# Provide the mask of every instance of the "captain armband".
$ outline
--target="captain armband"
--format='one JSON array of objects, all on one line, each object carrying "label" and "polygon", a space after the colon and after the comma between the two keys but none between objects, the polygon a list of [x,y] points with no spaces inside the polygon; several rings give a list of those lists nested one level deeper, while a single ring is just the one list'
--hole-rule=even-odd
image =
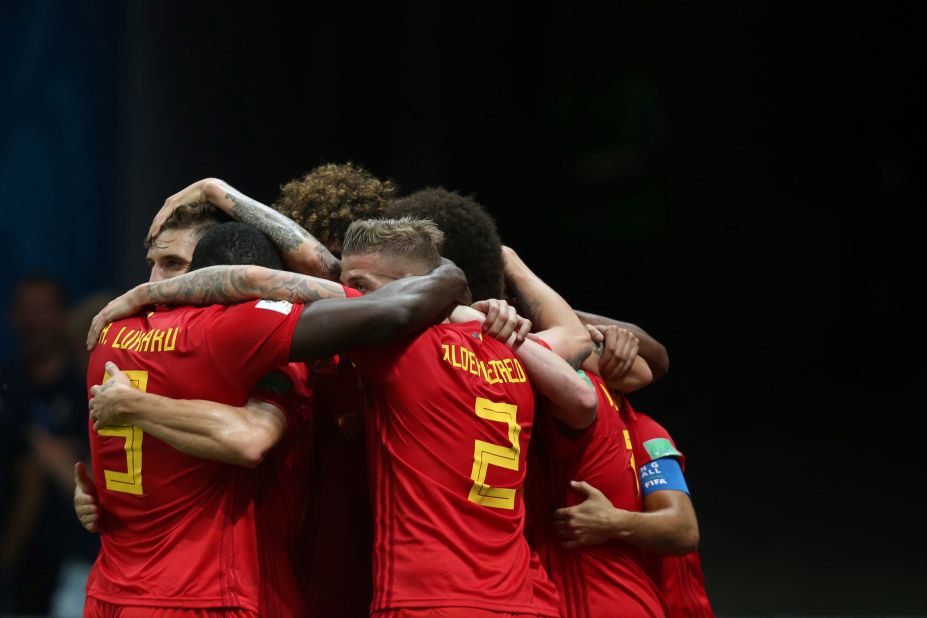
[{"label": "captain armband", "polygon": [[642,493],[644,497],[655,491],[664,490],[674,490],[690,494],[679,462],[673,457],[663,457],[652,461],[640,467],[640,478]]}]

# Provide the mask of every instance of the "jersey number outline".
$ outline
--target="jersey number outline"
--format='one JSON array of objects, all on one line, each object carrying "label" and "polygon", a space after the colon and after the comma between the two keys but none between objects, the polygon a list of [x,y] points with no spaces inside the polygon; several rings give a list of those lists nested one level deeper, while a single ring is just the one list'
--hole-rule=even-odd
[{"label": "jersey number outline", "polygon": [[[125,440],[124,448],[126,455],[126,471],[104,470],[104,477],[107,490],[138,495],[143,495],[142,478],[142,445],[144,432],[139,428],[131,425],[124,426],[106,426],[98,430],[98,434],[105,437],[119,437]],[[126,370],[122,372],[129,378],[133,387],[143,392],[147,392],[148,376],[148,371],[140,370]],[[104,372],[104,383],[111,378],[108,372]]]},{"label": "jersey number outline", "polygon": [[470,477],[473,482],[468,497],[469,501],[486,507],[513,510],[515,506],[516,489],[508,488],[494,488],[486,483],[488,467],[492,465],[515,471],[519,470],[520,446],[519,438],[521,429],[517,422],[517,405],[492,401],[477,397],[475,404],[475,412],[478,417],[492,421],[506,423],[510,445],[504,446],[490,443],[476,439],[474,446],[474,459]]}]

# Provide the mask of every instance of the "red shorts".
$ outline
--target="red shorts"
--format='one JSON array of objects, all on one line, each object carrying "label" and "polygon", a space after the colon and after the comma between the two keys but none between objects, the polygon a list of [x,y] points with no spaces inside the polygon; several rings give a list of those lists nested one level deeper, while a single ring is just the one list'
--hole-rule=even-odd
[{"label": "red shorts", "polygon": [[86,597],[83,618],[259,618],[259,614],[250,610],[239,608],[171,608],[119,605],[99,600],[91,597]]},{"label": "red shorts", "polygon": [[386,610],[372,613],[371,618],[537,618],[536,614],[498,612],[482,609],[463,607],[444,607],[440,608],[411,608]]}]

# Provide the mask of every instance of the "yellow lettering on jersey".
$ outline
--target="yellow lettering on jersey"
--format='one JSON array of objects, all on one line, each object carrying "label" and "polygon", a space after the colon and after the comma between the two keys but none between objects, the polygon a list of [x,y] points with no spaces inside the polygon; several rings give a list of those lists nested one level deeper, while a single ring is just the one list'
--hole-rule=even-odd
[{"label": "yellow lettering on jersey", "polygon": [[522,383],[527,381],[526,373],[517,358],[512,357],[482,361],[471,349],[453,344],[441,344],[442,354],[442,361],[453,367],[482,378],[487,384],[508,383]]},{"label": "yellow lettering on jersey", "polygon": [[[119,471],[104,469],[104,476],[107,490],[138,495],[143,495],[142,480],[142,452],[143,432],[139,427],[129,426],[107,426],[99,429],[97,434],[107,437],[118,437],[125,440],[124,449],[126,456],[126,471]],[[143,370],[127,370],[123,372],[131,382],[132,387],[144,392],[147,391],[148,372]],[[111,376],[105,371],[103,380],[104,384]]]},{"label": "yellow lettering on jersey", "polygon": [[[179,331],[179,327],[174,327],[176,328],[169,329],[167,334],[165,337],[165,342],[164,351],[172,351],[176,348],[176,343],[177,335]],[[171,339],[171,331],[173,331],[173,335]]]},{"label": "yellow lettering on jersey", "polygon": [[503,446],[486,442],[482,440],[475,440],[474,449],[474,459],[470,477],[473,482],[469,493],[468,500],[482,506],[511,510],[515,508],[516,489],[493,487],[486,483],[488,467],[492,465],[515,471],[519,470],[520,446],[519,437],[521,429],[517,422],[517,405],[495,402],[482,398],[476,398],[475,412],[478,417],[492,421],[505,423],[508,429],[507,434],[511,446]]},{"label": "yellow lettering on jersey", "polygon": [[116,336],[113,342],[112,347],[112,348],[117,349],[119,348],[119,342],[121,337],[126,329],[126,327],[122,327],[119,332]]},{"label": "yellow lettering on jersey", "polygon": [[527,378],[524,370],[520,362],[517,358],[512,358],[513,365],[516,371],[516,382],[526,382]]},{"label": "yellow lettering on jersey", "polygon": [[100,335],[98,339],[98,343],[105,345],[106,343],[106,337],[113,323],[110,323],[105,326]]},{"label": "yellow lettering on jersey", "polygon": [[147,352],[149,351],[149,347],[155,331],[152,330],[145,333],[139,340],[135,347],[135,349],[140,351]]},{"label": "yellow lettering on jersey", "polygon": [[155,351],[159,352],[163,351],[163,344],[164,332],[159,329],[155,329],[151,332],[155,333],[152,337],[151,344],[151,351]]}]

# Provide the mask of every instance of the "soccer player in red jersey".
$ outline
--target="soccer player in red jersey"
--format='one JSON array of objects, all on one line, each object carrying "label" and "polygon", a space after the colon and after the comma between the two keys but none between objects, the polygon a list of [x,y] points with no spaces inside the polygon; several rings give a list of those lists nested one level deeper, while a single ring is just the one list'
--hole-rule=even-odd
[{"label": "soccer player in red jersey", "polygon": [[[595,388],[598,398],[598,409],[595,422],[585,432],[574,432],[549,417],[541,426],[543,448],[540,458],[539,474],[530,489],[537,493],[532,500],[535,510],[532,537],[560,593],[561,612],[565,617],[644,616],[664,616],[661,594],[644,569],[642,552],[633,547],[616,543],[590,548],[576,549],[563,547],[548,514],[552,507],[568,507],[581,502],[583,496],[571,482],[576,479],[599,483],[611,500],[629,510],[639,510],[640,498],[629,433],[604,382],[589,369],[596,367],[600,356],[594,353],[592,362],[585,362],[586,377]],[[521,304],[533,308],[541,329],[551,328],[559,322],[576,319],[574,312],[565,301],[530,270],[510,248],[504,251],[507,278]],[[650,380],[649,367],[641,360],[635,360],[624,379],[626,388],[643,384]]]},{"label": "soccer player in red jersey", "polygon": [[670,616],[674,618],[693,617],[710,618],[714,616],[706,590],[698,551],[698,526],[684,477],[685,459],[666,430],[648,415],[635,411],[623,395],[615,394],[623,417],[630,428],[634,454],[639,470],[645,513],[660,513],[663,520],[657,530],[645,531],[640,528],[652,524],[633,513],[616,507],[592,485],[582,487],[588,498],[580,505],[561,513],[570,515],[568,537],[570,546],[593,545],[612,539],[621,539],[647,550],[643,565],[663,594]]},{"label": "soccer player in red jersey", "polygon": [[[433,326],[417,336],[349,354],[364,376],[368,405],[368,440],[375,521],[373,614],[380,616],[425,616],[538,615],[530,551],[523,536],[524,516],[522,497],[526,452],[533,422],[534,402],[532,383],[553,401],[560,421],[579,429],[591,423],[596,400],[592,391],[562,359],[531,341],[509,348],[483,334],[476,322]],[[352,287],[374,291],[387,282],[428,270],[438,258],[436,243],[441,233],[430,223],[404,220],[358,221],[349,228],[342,253],[342,280]]]},{"label": "soccer player in red jersey", "polygon": [[[146,484],[141,472],[143,428],[126,426],[93,435],[95,473],[100,490],[103,547],[88,588],[90,615],[107,612],[112,605],[145,605],[155,607],[229,607],[257,611],[254,535],[242,539],[255,484],[240,470],[171,453],[172,458],[161,452],[168,446],[150,437],[146,442]],[[286,303],[256,302],[233,307],[183,308],[157,311],[100,328],[115,310],[138,307],[156,298],[143,287],[116,300],[95,319],[92,337],[98,333],[100,345],[91,357],[91,374],[103,372],[103,363],[110,359],[133,369],[125,373],[138,385],[186,398],[206,398],[226,404],[245,399],[262,375],[291,356],[299,359],[328,355],[341,346],[380,340],[415,325],[427,323],[465,290],[465,281],[454,266],[443,266],[430,275],[394,284],[387,293],[347,303],[323,300],[304,309]],[[147,285],[176,292],[192,294],[189,280],[174,279]],[[213,268],[192,273],[214,281],[219,278],[231,285],[230,271]],[[170,373],[209,375],[206,380],[169,381]],[[315,281],[312,295],[334,283]],[[253,268],[245,273],[266,278],[269,271]],[[277,282],[291,273],[270,274]]]},{"label": "soccer player in red jersey", "polygon": [[[310,439],[312,394],[307,387],[308,372],[305,363],[291,363],[267,374],[253,393],[249,407],[234,407],[211,402],[173,399],[131,389],[127,378],[117,369],[112,369],[113,387],[97,394],[90,400],[97,426],[125,424],[128,417],[147,433],[188,455],[231,464],[257,468],[254,472],[258,480],[254,503],[260,570],[260,609],[263,616],[298,616],[299,592],[293,568],[295,543],[305,505]],[[212,228],[199,239],[190,264],[193,269],[221,263],[253,264],[280,269],[281,263],[276,250],[267,237],[250,225],[230,222]]]}]

